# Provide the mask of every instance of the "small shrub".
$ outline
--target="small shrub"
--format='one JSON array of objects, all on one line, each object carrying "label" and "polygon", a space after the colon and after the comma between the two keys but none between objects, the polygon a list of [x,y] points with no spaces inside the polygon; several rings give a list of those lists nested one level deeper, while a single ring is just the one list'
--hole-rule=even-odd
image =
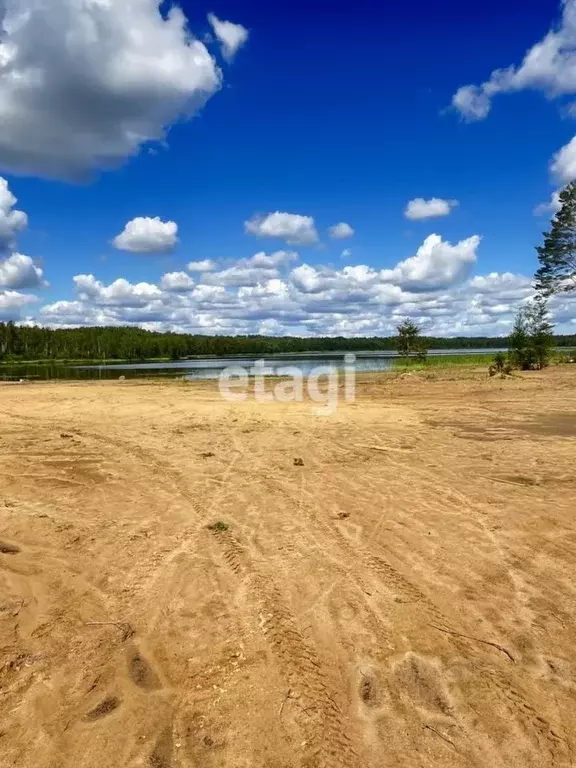
[{"label": "small shrub", "polygon": [[494,356],[492,364],[489,367],[489,376],[493,377],[497,375],[503,380],[506,376],[511,376],[514,367],[509,356],[508,358],[503,352],[499,352]]},{"label": "small shrub", "polygon": [[495,366],[496,372],[500,373],[504,371],[504,368],[506,364],[506,358],[503,352],[498,352],[494,357],[493,362],[494,368]]},{"label": "small shrub", "polygon": [[222,521],[217,521],[208,525],[208,529],[214,532],[223,532],[229,530],[229,525]]}]

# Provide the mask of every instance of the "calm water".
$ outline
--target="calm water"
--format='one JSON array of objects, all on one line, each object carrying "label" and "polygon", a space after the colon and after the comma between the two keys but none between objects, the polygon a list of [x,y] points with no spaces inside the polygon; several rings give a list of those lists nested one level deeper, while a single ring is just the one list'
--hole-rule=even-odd
[{"label": "calm water", "polygon": [[[241,366],[249,370],[257,360],[264,360],[272,375],[282,373],[281,369],[290,366],[297,366],[305,376],[315,367],[325,365],[337,370],[344,369],[344,352],[302,353],[291,354],[285,353],[265,356],[219,357],[202,357],[174,362],[144,363],[123,363],[104,365],[25,365],[0,367],[0,379],[5,380],[32,379],[118,379],[120,375],[129,378],[168,377],[182,379],[213,379],[218,377],[224,368],[231,366]],[[390,370],[397,353],[389,351],[383,352],[370,352],[355,352],[356,358],[355,368],[357,372],[373,372]],[[429,356],[442,356],[470,354],[493,355],[499,350],[493,349],[448,349],[430,351]]]}]

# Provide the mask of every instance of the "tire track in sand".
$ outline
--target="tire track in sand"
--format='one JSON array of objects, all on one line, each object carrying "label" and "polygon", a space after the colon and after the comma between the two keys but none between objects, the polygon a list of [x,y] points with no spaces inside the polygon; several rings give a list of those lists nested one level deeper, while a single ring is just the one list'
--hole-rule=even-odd
[{"label": "tire track in sand", "polygon": [[[271,493],[279,492],[298,508],[299,513],[306,513],[311,522],[323,531],[345,555],[346,559],[354,561],[369,574],[377,578],[370,580],[377,586],[391,586],[399,596],[409,602],[417,603],[429,625],[433,623],[445,630],[453,631],[454,621],[448,618],[423,591],[405,577],[386,560],[355,540],[351,542],[342,533],[338,526],[330,525],[318,513],[315,506],[307,501],[299,489],[297,498],[286,489],[278,478],[267,477],[263,480]],[[473,655],[479,672],[491,681],[494,692],[513,717],[517,719],[538,750],[548,755],[550,765],[565,765],[569,755],[568,747],[549,721],[536,711],[505,673],[486,663],[477,653],[479,645],[472,640],[457,636],[445,634],[464,659]]]},{"label": "tire track in sand", "polygon": [[295,703],[298,723],[306,737],[304,764],[320,768],[350,768],[357,765],[358,756],[346,732],[343,713],[331,689],[328,678],[314,649],[301,633],[282,593],[268,574],[259,569],[251,560],[246,551],[230,531],[214,531],[213,534],[220,547],[223,559],[233,573],[245,580],[253,609],[258,612],[260,628],[278,662],[281,672],[289,686],[290,700]]}]

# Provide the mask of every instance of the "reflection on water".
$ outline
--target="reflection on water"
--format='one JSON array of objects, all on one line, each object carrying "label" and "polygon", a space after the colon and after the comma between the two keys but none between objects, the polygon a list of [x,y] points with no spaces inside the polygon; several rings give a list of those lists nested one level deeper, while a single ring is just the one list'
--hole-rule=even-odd
[{"label": "reflection on water", "polygon": [[[322,353],[282,354],[262,356],[224,357],[205,357],[173,362],[131,363],[121,363],[105,365],[74,365],[56,364],[40,365],[28,364],[13,366],[0,366],[0,380],[41,379],[117,379],[121,376],[128,378],[148,378],[167,377],[187,380],[192,379],[213,379],[218,377],[224,368],[231,366],[239,366],[250,370],[256,361],[263,360],[266,367],[270,369],[269,375],[277,375],[279,370],[288,366],[296,366],[305,375],[318,366],[328,365],[334,370],[344,370],[344,352],[338,353]],[[357,372],[374,372],[390,370],[397,353],[387,351],[356,353],[355,368]],[[492,355],[499,350],[493,349],[450,349],[429,351],[429,356],[444,356],[465,354]]]}]

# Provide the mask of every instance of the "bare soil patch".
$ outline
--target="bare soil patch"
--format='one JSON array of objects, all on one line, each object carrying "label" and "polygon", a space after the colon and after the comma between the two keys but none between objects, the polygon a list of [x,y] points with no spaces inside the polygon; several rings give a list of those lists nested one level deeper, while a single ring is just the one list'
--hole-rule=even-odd
[{"label": "bare soil patch", "polygon": [[223,402],[214,383],[143,382],[53,383],[0,387],[0,764],[17,768],[300,768],[458,767],[537,768],[572,766],[576,735],[576,616],[574,467],[576,457],[575,370],[560,368],[501,381],[476,372],[365,376],[358,382],[356,403],[344,404],[330,417],[314,415],[311,404]]}]

